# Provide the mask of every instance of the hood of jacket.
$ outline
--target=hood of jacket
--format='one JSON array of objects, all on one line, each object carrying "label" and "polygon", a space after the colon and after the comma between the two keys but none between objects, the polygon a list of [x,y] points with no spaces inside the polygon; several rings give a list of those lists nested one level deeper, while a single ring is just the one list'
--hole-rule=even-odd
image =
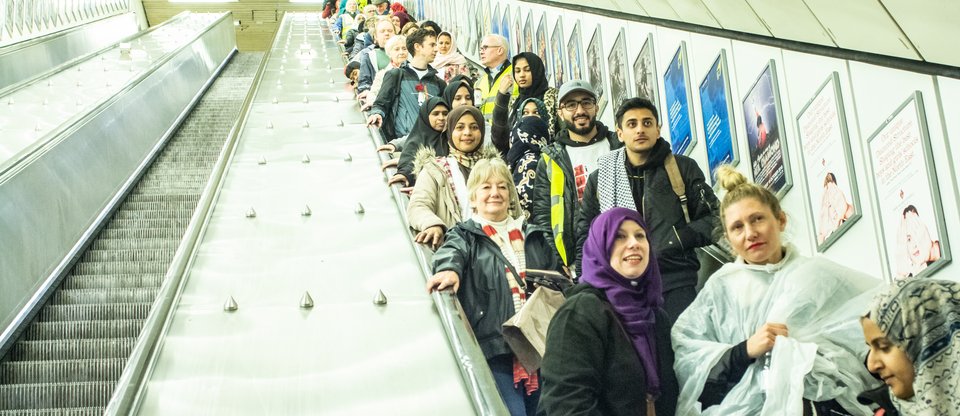
[{"label": "hood of jacket", "polygon": [[[564,129],[557,134],[555,141],[560,143],[565,146],[579,147],[591,145],[601,140],[611,140],[611,136],[613,133],[609,128],[599,121],[596,121],[597,134],[587,143],[578,142],[571,139],[570,134],[568,129]],[[618,142],[614,133],[612,140]],[[612,149],[615,146],[611,146]]]}]

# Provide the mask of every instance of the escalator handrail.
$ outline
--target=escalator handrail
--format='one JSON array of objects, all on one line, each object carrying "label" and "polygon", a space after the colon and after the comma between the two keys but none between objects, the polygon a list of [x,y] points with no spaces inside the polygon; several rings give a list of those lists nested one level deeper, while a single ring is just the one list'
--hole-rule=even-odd
[{"label": "escalator handrail", "polygon": [[220,195],[227,172],[235,155],[240,134],[245,128],[249,113],[259,89],[271,53],[269,49],[263,56],[250,88],[242,104],[241,109],[214,166],[210,177],[199,199],[198,204],[165,276],[160,289],[135,345],[115,388],[104,415],[121,415],[131,414],[137,408],[146,376],[151,372],[158,352],[162,346],[162,334],[167,333],[172,317],[173,306],[177,304],[186,283],[185,274],[195,260],[199,243],[203,240],[214,206]]}]

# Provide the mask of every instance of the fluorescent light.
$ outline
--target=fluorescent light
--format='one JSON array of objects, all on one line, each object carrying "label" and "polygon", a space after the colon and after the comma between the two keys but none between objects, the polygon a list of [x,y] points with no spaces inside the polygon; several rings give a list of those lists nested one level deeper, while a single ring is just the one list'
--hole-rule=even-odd
[{"label": "fluorescent light", "polygon": [[168,0],[169,3],[223,3],[238,2],[238,0]]}]

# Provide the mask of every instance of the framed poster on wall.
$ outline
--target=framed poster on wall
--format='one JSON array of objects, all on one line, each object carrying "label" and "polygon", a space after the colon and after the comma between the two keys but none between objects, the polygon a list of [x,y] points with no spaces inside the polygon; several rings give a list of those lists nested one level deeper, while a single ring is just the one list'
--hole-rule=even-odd
[{"label": "framed poster on wall", "polygon": [[862,216],[858,191],[838,75],[835,71],[820,87],[815,94],[800,111],[797,117],[801,158],[804,176],[807,180],[810,209],[814,216],[812,224],[818,251],[823,252],[831,245]]},{"label": "framed poster on wall", "polygon": [[[549,44],[547,39],[546,15],[544,11],[541,15],[536,32],[536,45],[535,52],[543,60],[547,60],[549,48]],[[549,62],[544,61],[546,76],[549,84],[549,82],[551,75]]]},{"label": "framed poster on wall", "polygon": [[[489,0],[480,0],[480,6],[478,10],[478,16],[476,21],[477,27],[477,36],[476,45],[480,44],[484,36],[491,33],[492,29],[492,25],[489,6]],[[476,49],[480,49],[478,45]]]},{"label": "framed poster on wall", "polygon": [[648,99],[656,105],[662,118],[663,113],[659,100],[658,86],[656,64],[654,49],[653,35],[649,33],[644,43],[633,64],[633,72],[636,89],[636,96]]},{"label": "framed poster on wall", "polygon": [[755,182],[766,187],[782,199],[792,186],[792,179],[787,152],[787,144],[783,134],[780,99],[776,74],[775,61],[770,61],[746,95],[742,103],[752,171]]},{"label": "framed poster on wall", "polygon": [[629,71],[625,70],[627,61],[627,57],[625,39],[625,30],[621,28],[610,52],[608,56],[608,68],[610,72],[610,98],[614,114],[622,103],[629,98],[630,91],[629,84]]},{"label": "framed poster on wall", "polygon": [[566,67],[568,71],[569,77],[565,77],[566,80],[583,80],[582,74],[583,56],[581,42],[580,24],[579,19],[575,24],[571,35],[567,43],[566,49],[567,55],[567,63]]},{"label": "framed poster on wall", "polygon": [[[510,28],[510,4],[506,5],[501,18],[500,25],[501,35],[507,39],[508,45],[512,45],[515,37],[518,35],[513,33]],[[512,56],[508,50],[508,56]]]},{"label": "framed poster on wall", "polygon": [[602,114],[606,106],[608,99],[605,89],[605,73],[603,59],[602,37],[600,25],[597,25],[589,43],[587,50],[587,63],[589,70],[589,82],[597,94],[597,115]]},{"label": "framed poster on wall", "polygon": [[523,50],[523,46],[522,23],[522,12],[518,6],[515,15],[512,22],[513,31],[515,39],[513,49],[508,55],[510,58]]},{"label": "framed poster on wall", "polygon": [[525,21],[523,29],[523,47],[522,51],[528,52],[532,52],[535,50],[534,39],[534,29],[532,21],[532,11],[528,11]]},{"label": "framed poster on wall", "polygon": [[491,33],[496,34],[502,34],[500,26],[501,17],[499,4],[497,4],[494,10],[491,21]]},{"label": "framed poster on wall", "polygon": [[712,184],[716,184],[716,169],[723,164],[737,165],[739,161],[739,155],[735,137],[734,125],[732,119],[733,109],[730,91],[725,49],[721,49],[718,56],[700,84],[699,88],[701,105],[702,117],[705,126],[704,134],[708,158],[709,174]]},{"label": "framed poster on wall", "polygon": [[562,16],[558,16],[551,36],[550,49],[551,55],[550,64],[553,83],[554,87],[559,88],[563,83],[567,73],[565,66],[565,59],[562,23]]},{"label": "framed poster on wall", "polygon": [[878,129],[868,140],[869,156],[873,174],[878,212],[881,222],[882,239],[885,243],[888,264],[894,279],[900,279],[911,276],[929,276],[944,265],[949,264],[951,258],[942,209],[935,166],[920,92],[915,92]]},{"label": "framed poster on wall", "polygon": [[674,154],[688,155],[697,142],[692,127],[692,111],[691,106],[692,96],[689,83],[689,75],[687,62],[686,43],[682,41],[664,74],[665,103],[671,145]]}]

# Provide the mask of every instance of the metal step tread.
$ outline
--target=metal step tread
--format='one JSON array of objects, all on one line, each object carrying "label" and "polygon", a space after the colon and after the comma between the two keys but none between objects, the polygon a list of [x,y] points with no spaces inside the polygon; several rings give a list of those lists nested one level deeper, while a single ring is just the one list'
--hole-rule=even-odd
[{"label": "metal step tread", "polygon": [[63,360],[125,358],[126,359],[132,350],[136,340],[132,338],[93,338],[91,339],[83,339],[20,341],[16,343],[9,353],[7,358],[11,361]]},{"label": "metal step tread", "polygon": [[68,382],[82,382],[118,380],[128,358],[82,359],[46,361],[11,361],[0,364],[0,381],[8,385]]},{"label": "metal step tread", "polygon": [[149,313],[152,303],[145,302],[143,303],[118,303],[96,304],[63,304],[45,305],[38,316],[38,322],[65,322],[111,320],[140,319],[145,319]]},{"label": "metal step tread", "polygon": [[0,385],[0,410],[25,409],[66,408],[77,408],[106,406],[117,382],[111,381],[86,382],[40,383],[28,384]]}]

